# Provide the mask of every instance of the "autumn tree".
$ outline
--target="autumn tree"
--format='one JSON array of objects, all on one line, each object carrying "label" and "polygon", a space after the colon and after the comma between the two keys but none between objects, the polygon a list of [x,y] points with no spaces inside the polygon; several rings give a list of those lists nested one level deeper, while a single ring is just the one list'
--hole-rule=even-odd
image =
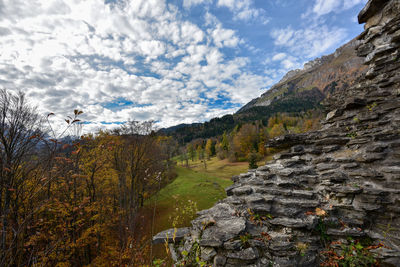
[{"label": "autumn tree", "polygon": [[189,143],[186,148],[187,150],[187,154],[188,152],[189,158],[193,161],[194,161],[195,153],[195,149],[192,143]]},{"label": "autumn tree", "polygon": [[205,151],[207,155],[208,160],[209,159],[213,156],[214,156],[216,152],[215,145],[214,141],[211,138],[207,140],[205,148]]},{"label": "autumn tree", "polygon": [[267,131],[263,126],[259,131],[258,152],[262,157],[263,157],[267,155],[267,151],[266,146],[268,138],[268,133]]},{"label": "autumn tree", "polygon": [[219,159],[224,159],[228,157],[228,155],[230,148],[230,138],[226,131],[225,131],[222,136],[221,140],[216,147],[217,153],[216,153]]},{"label": "autumn tree", "polygon": [[272,128],[269,133],[270,138],[272,138],[283,135],[285,132],[285,131],[284,127],[282,123],[278,123],[280,124],[275,124]]},{"label": "autumn tree", "polygon": [[228,136],[226,132],[224,132],[222,137],[221,146],[222,150],[227,151],[229,150],[229,141]]},{"label": "autumn tree", "polygon": [[21,216],[21,200],[31,198],[33,193],[40,184],[38,180],[29,181],[28,176],[36,170],[38,166],[38,162],[34,157],[35,152],[34,149],[43,135],[40,128],[41,120],[33,108],[27,104],[24,94],[20,92],[15,94],[3,89],[0,92],[0,212],[2,232],[0,238],[0,266],[17,264],[22,252],[20,235],[24,232],[23,228],[26,227]]},{"label": "autumn tree", "polygon": [[199,160],[203,160],[204,158],[204,150],[201,145],[198,145],[196,149],[196,153]]},{"label": "autumn tree", "polygon": [[177,154],[179,153],[178,148],[178,144],[176,140],[173,137],[169,136],[159,136],[158,138],[157,136],[157,141],[163,154],[164,158],[166,158],[167,169],[168,168],[169,168],[172,163],[172,157]]},{"label": "autumn tree", "polygon": [[236,134],[233,138],[233,144],[231,149],[234,154],[234,159],[237,160],[246,160],[248,154],[252,151],[257,151],[258,147],[259,135],[258,128],[256,125],[250,124],[244,124]]}]

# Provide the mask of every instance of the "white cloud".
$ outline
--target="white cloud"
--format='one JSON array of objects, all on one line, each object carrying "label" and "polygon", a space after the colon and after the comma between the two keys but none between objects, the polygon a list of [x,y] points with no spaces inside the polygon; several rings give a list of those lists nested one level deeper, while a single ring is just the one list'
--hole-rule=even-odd
[{"label": "white cloud", "polygon": [[211,13],[207,11],[204,17],[205,21],[205,25],[207,26],[211,26],[215,27],[216,25],[220,24],[220,22],[217,18],[217,17],[212,14]]},{"label": "white cloud", "polygon": [[335,27],[333,28],[329,28],[324,25],[312,25],[308,28],[304,29],[293,30],[290,26],[282,29],[276,29],[271,32],[271,36],[273,37],[275,45],[288,48],[290,52],[306,58],[313,58],[320,55],[333,48],[337,48],[347,37],[347,33],[345,29]]},{"label": "white cloud", "polygon": [[343,1],[343,8],[345,9],[349,9],[356,5],[361,4],[365,5],[367,2],[367,0],[345,0],[347,1]]},{"label": "white cloud", "polygon": [[315,4],[313,8],[313,12],[320,16],[331,12],[340,7],[341,3],[341,1],[335,0],[316,0]]},{"label": "white cloud", "polygon": [[280,61],[287,57],[287,54],[285,53],[277,53],[279,54],[275,54],[272,58],[273,61]]},{"label": "white cloud", "polygon": [[287,71],[301,67],[301,66],[294,57],[292,57],[282,60],[281,64],[286,71]]},{"label": "white cloud", "polygon": [[236,35],[234,30],[229,29],[225,29],[219,24],[217,27],[209,31],[211,35],[213,38],[215,45],[220,48],[225,46],[230,47],[234,47],[239,44],[239,39]]},{"label": "white cloud", "polygon": [[280,68],[273,72],[270,71],[272,70],[268,70],[268,72],[272,72],[270,74],[271,77],[276,77],[279,73],[282,75],[286,73],[288,71],[294,69],[301,68],[302,64],[300,63],[298,58],[293,56],[286,53],[276,53],[271,59],[271,60],[267,60],[266,64],[270,63],[271,61],[279,62],[280,66]]},{"label": "white cloud", "polygon": [[212,0],[183,0],[183,7],[187,8],[191,8],[193,6],[201,4],[208,4],[212,3]]},{"label": "white cloud", "polygon": [[[318,16],[326,15],[327,14],[333,12],[337,13],[351,8],[359,4],[366,4],[367,0],[315,0],[315,2],[312,8],[312,13],[316,14]],[[311,15],[311,12],[308,12],[308,15]]]},{"label": "white cloud", "polygon": [[269,20],[265,13],[266,13],[263,9],[259,9],[252,7],[253,5],[253,1],[251,0],[218,0],[217,5],[217,6],[222,7],[226,7],[233,12],[234,16],[234,19],[239,20],[247,21],[254,20],[258,19],[262,21],[263,24],[268,24]]},{"label": "white cloud", "polygon": [[[259,88],[257,96],[259,96],[265,89],[267,87],[272,85],[274,81],[266,76],[263,80],[260,80],[258,76],[248,73],[241,73],[238,78],[233,82],[233,86],[229,86],[225,89],[232,94],[232,98],[242,105],[247,103],[254,98],[254,88]],[[240,87],[240,90],[235,89]]]},{"label": "white cloud", "polygon": [[138,42],[138,46],[140,49],[143,55],[149,56],[152,59],[154,59],[161,55],[165,53],[165,47],[164,43],[161,42],[156,40],[149,40],[151,41],[143,40],[145,41],[140,41]]}]

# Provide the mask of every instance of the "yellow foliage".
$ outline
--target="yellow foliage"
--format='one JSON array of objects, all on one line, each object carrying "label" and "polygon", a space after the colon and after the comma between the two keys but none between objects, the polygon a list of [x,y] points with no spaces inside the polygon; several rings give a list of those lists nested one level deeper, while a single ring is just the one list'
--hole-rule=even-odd
[{"label": "yellow foliage", "polygon": [[280,124],[275,124],[272,128],[269,133],[270,138],[272,138],[283,135],[285,132],[284,127],[282,123],[278,123]]}]

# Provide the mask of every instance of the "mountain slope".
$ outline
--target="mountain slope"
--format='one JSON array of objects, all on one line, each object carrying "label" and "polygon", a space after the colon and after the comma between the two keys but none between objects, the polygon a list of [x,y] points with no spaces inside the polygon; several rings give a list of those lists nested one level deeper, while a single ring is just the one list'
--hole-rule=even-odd
[{"label": "mountain slope", "polygon": [[357,43],[355,39],[339,48],[332,54],[318,58],[305,64],[303,70],[294,70],[287,73],[281,80],[281,81],[259,97],[251,101],[239,110],[238,113],[242,113],[254,107],[264,106],[269,106],[274,103],[278,103],[283,101],[298,100],[311,103],[316,106],[326,97],[339,90],[344,90],[354,84],[356,80],[361,74],[365,73],[366,66],[362,65],[363,59],[357,56],[354,49]]}]

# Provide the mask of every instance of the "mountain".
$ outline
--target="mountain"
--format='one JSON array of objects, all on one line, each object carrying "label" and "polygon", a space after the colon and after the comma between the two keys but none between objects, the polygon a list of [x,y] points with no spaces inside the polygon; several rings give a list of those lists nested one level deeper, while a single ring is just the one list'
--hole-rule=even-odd
[{"label": "mountain", "polygon": [[290,71],[275,85],[259,97],[251,101],[240,109],[237,113],[243,113],[254,107],[265,107],[282,102],[303,102],[310,106],[317,107],[322,100],[334,92],[341,90],[345,90],[354,84],[358,77],[366,71],[366,66],[362,65],[363,59],[357,56],[355,51],[358,41],[354,39],[339,48],[332,54],[318,58],[305,64],[303,69],[299,69]]},{"label": "mountain", "polygon": [[158,131],[164,134],[168,134],[172,132],[174,132],[178,130],[183,129],[187,127],[192,127],[199,126],[203,123],[198,123],[186,124],[182,123],[182,124],[177,125],[166,128],[163,128]]},{"label": "mountain", "polygon": [[225,131],[231,130],[238,124],[261,120],[265,125],[270,117],[277,113],[300,113],[309,110],[322,108],[321,102],[335,92],[345,90],[354,84],[360,76],[365,73],[367,67],[363,65],[363,59],[357,56],[355,51],[358,41],[354,39],[348,43],[339,48],[332,54],[318,58],[305,64],[303,69],[290,71],[274,86],[259,97],[254,99],[244,106],[236,113],[232,115],[226,115],[220,118],[216,118],[204,123],[183,124],[159,130],[161,133],[173,136],[182,143],[186,143],[197,138],[208,138],[220,135]]}]

